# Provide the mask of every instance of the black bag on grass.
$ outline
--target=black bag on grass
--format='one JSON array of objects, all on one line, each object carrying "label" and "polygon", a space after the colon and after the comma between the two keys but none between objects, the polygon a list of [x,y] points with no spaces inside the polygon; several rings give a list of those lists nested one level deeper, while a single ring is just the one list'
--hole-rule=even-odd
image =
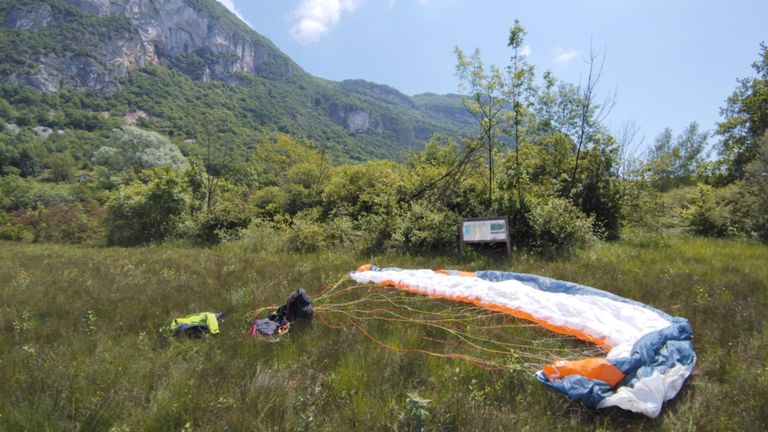
[{"label": "black bag on grass", "polygon": [[298,321],[311,321],[313,317],[314,313],[312,302],[310,298],[304,289],[299,289],[291,294],[285,304],[281,306],[267,318],[255,321],[252,331],[252,336],[259,335],[269,337],[287,332],[291,323]]}]

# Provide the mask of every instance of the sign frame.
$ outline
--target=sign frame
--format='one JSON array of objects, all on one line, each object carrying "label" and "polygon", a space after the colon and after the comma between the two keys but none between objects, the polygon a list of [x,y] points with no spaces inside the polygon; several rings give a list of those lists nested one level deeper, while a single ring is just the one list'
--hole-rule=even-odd
[{"label": "sign frame", "polygon": [[[508,259],[512,255],[512,251],[508,216],[499,216],[497,217],[471,218],[460,218],[458,223],[459,235],[459,252],[463,254],[464,244],[479,244],[506,243],[506,250]],[[505,239],[501,240],[465,240],[464,235],[464,222],[481,222],[483,221],[503,221],[505,228]]]}]

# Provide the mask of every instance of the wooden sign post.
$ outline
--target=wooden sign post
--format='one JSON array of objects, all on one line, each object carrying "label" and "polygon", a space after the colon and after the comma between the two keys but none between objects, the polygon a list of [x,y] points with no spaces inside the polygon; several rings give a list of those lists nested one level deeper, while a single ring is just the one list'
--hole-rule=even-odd
[{"label": "wooden sign post", "polygon": [[506,243],[507,256],[511,258],[511,241],[509,231],[509,226],[508,217],[503,217],[478,218],[472,219],[460,219],[459,224],[460,239],[459,246],[460,253],[463,253],[464,244],[498,243],[501,242]]}]

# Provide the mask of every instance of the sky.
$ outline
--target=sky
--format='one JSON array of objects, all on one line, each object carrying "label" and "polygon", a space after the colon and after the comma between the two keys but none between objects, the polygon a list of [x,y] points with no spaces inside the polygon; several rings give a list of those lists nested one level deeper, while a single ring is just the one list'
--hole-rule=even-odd
[{"label": "sky", "polygon": [[598,91],[605,96],[615,95],[615,105],[606,119],[607,126],[616,132],[627,122],[634,122],[640,129],[638,138],[644,137],[646,147],[668,126],[678,135],[691,121],[697,121],[704,130],[714,131],[726,98],[734,91],[737,78],[755,76],[750,66],[757,59],[761,42],[768,42],[768,0],[695,1],[691,0],[239,0],[219,0],[260,33],[268,38],[310,74],[333,80],[363,79],[391,86],[408,95],[430,92],[441,94],[459,92],[459,82],[455,74],[454,46],[468,53],[479,47],[486,64],[507,65],[511,53],[506,40],[516,17],[527,31],[525,51],[539,78],[546,69],[562,80],[578,84],[588,73],[586,60],[591,48],[605,52],[605,65]]}]

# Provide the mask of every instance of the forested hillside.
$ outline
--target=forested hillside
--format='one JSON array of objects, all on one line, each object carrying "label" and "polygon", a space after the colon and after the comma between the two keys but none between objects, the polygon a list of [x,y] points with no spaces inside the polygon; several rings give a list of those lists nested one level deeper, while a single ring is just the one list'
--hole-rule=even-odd
[{"label": "forested hillside", "polygon": [[[540,75],[520,51],[527,32],[517,21],[509,34],[510,62],[502,68],[485,65],[478,51],[468,54],[456,48],[457,74],[464,96],[422,94],[411,98],[390,87],[357,80],[330,82],[306,74],[268,41],[246,27],[216,2],[168,0],[157,7],[177,7],[166,14],[136,6],[128,20],[114,15],[135,0],[117,2],[48,0],[25,3],[6,1],[0,4],[5,81],[0,90],[0,153],[2,238],[62,242],[82,242],[133,245],[176,239],[209,244],[236,238],[249,226],[287,233],[295,250],[309,251],[323,247],[354,247],[361,250],[445,250],[455,245],[457,219],[492,214],[510,216],[515,248],[546,254],[565,254],[599,239],[617,239],[625,231],[678,232],[766,239],[765,181],[766,48],[763,44],[754,67],[757,77],[743,79],[723,110],[724,118],[714,136],[694,123],[677,135],[669,129],[660,134],[647,154],[638,152],[637,128],[629,125],[620,131],[609,130],[604,123],[613,102],[601,93],[602,54],[592,52],[585,82],[578,86],[559,80],[549,70]],[[105,38],[87,57],[103,66],[84,80],[60,81],[57,89],[36,85],[34,79],[61,72],[59,63],[83,65],[71,44],[72,28],[85,25]],[[111,69],[98,61],[115,53],[107,47],[117,43],[120,58],[134,58],[133,66]],[[210,26],[188,28],[201,36],[187,41],[176,32],[198,19]],[[142,32],[148,25],[158,33],[153,44],[177,42],[183,45],[147,45]],[[234,56],[233,46],[252,55]],[[124,42],[133,38],[137,45],[128,50]],[[718,158],[704,158],[710,148]]]},{"label": "forested hillside", "polygon": [[[394,88],[361,80],[329,81],[312,76],[215,0],[0,0],[0,353],[0,430],[409,430],[767,430],[768,294],[768,45],[756,41],[753,68],[723,100],[720,122],[711,132],[694,121],[682,130],[665,129],[646,143],[631,121],[618,130],[607,125],[615,101],[604,88],[605,50],[590,51],[578,85],[536,68],[531,61],[526,28],[516,19],[507,34],[508,63],[489,65],[479,51],[454,50],[458,94],[406,96]],[[596,337],[585,327],[628,319],[621,308],[610,321],[587,305],[590,322],[577,328],[476,298],[477,278],[443,272],[473,290],[471,295],[434,298],[351,281],[347,273],[369,261],[386,267],[514,271],[571,281],[588,287],[541,279],[543,288],[520,295],[576,297],[602,290],[592,301],[631,304],[639,309],[635,338],[610,347],[608,336],[626,331],[612,328]],[[666,405],[654,419],[614,408],[594,409],[595,392],[622,393],[616,386],[656,379],[674,368],[686,371],[650,398]],[[498,244],[457,248],[461,218],[508,217],[513,256]],[[253,320],[289,312],[272,306],[301,287],[314,298],[313,325],[277,323],[269,341],[259,336]],[[586,406],[546,390],[532,375],[548,363],[559,377],[560,360],[572,359],[613,374],[614,384],[568,372],[561,380]],[[176,338],[168,325],[178,316],[206,311],[225,313],[218,337]],[[668,324],[648,331],[645,312]],[[559,321],[558,307],[579,311],[562,298],[551,310]],[[513,286],[488,284],[489,296]],[[620,357],[600,358],[617,347]],[[688,361],[671,367],[675,354]]]},{"label": "forested hillside", "polygon": [[[3,118],[6,123],[30,128],[38,126],[75,131],[111,130],[127,114],[144,111],[143,126],[181,141],[198,137],[199,120],[215,108],[226,112],[230,122],[219,126],[228,130],[232,151],[246,159],[261,133],[280,132],[322,144],[336,160],[358,160],[377,158],[402,159],[408,149],[419,149],[434,132],[457,133],[467,127],[468,114],[443,116],[440,110],[425,109],[395,89],[362,81],[333,82],[310,76],[265,38],[246,26],[214,0],[167,0],[153,8],[132,0],[118,2],[47,0],[24,2],[5,0],[0,5],[0,47]],[[456,98],[447,97],[442,104],[458,106]]]}]

